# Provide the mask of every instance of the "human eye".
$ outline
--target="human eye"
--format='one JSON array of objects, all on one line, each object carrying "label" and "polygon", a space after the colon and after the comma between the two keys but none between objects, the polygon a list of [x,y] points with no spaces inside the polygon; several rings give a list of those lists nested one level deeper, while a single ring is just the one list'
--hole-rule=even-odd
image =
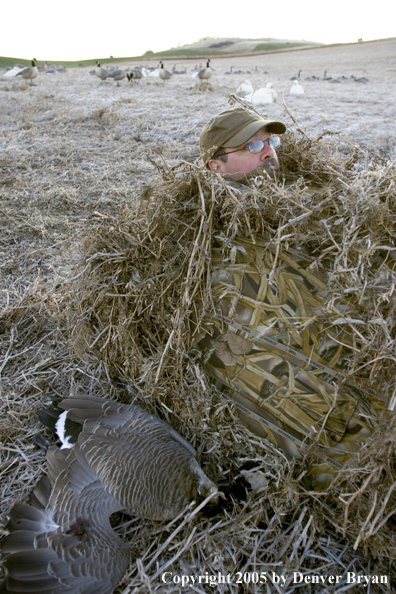
[{"label": "human eye", "polygon": [[257,153],[261,151],[263,149],[264,145],[264,141],[258,139],[258,140],[253,141],[247,145],[248,150],[252,153]]},{"label": "human eye", "polygon": [[280,146],[281,142],[280,138],[277,136],[273,136],[275,137],[271,137],[268,139],[268,143],[271,148],[274,149],[278,148]]}]

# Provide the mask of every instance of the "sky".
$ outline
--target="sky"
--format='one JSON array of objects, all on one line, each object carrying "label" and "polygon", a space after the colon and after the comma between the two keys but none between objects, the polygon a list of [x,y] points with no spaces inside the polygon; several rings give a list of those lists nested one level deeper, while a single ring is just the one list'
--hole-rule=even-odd
[{"label": "sky", "polygon": [[365,41],[396,36],[396,3],[391,0],[336,0],[326,3],[315,0],[284,0],[267,3],[257,0],[245,3],[240,0],[204,0],[194,3],[183,0],[140,2],[89,0],[69,0],[66,4],[45,0],[28,1],[23,0],[14,6],[8,1],[1,11],[0,56],[51,61],[68,61],[114,57],[127,57],[141,55],[148,50],[159,51],[190,43],[205,37],[271,38],[335,43],[356,42],[360,37]]}]

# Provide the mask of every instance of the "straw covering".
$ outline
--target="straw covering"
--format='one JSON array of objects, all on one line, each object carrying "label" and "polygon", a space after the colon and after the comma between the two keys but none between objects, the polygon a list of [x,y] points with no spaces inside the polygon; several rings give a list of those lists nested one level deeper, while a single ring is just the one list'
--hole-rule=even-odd
[{"label": "straw covering", "polygon": [[[256,178],[249,187],[229,185],[213,173],[185,163],[173,168],[157,164],[158,174],[136,197],[135,206],[125,207],[118,217],[96,214],[89,239],[81,245],[81,261],[61,288],[62,308],[53,307],[49,295],[26,301],[2,317],[2,335],[9,339],[12,326],[18,329],[19,340],[30,346],[40,323],[57,335],[56,390],[69,391],[67,376],[72,368],[79,382],[74,391],[85,390],[131,402],[131,385],[139,392],[134,401],[167,421],[197,449],[197,458],[205,474],[222,489],[248,460],[257,463],[261,483],[257,490],[214,517],[188,516],[164,528],[152,522],[120,522],[118,532],[132,544],[134,563],[117,592],[151,592],[157,587],[165,570],[180,575],[272,571],[285,574],[288,593],[302,589],[293,579],[293,571],[342,576],[340,583],[326,584],[327,592],[346,591],[346,571],[368,575],[387,575],[388,583],[371,583],[371,592],[387,592],[396,578],[393,565],[395,554],[394,524],[396,479],[395,460],[395,307],[394,302],[396,238],[396,164],[379,159],[366,162],[357,149],[345,156],[338,150],[337,138],[327,135],[313,141],[302,133],[285,133],[279,157],[286,179]],[[285,265],[298,266],[320,283],[320,300],[312,295],[308,314],[335,339],[347,337],[346,354],[335,354],[334,364],[343,373],[328,380],[336,394],[344,394],[347,384],[362,392],[373,391],[383,410],[378,421],[368,411],[360,410],[374,430],[373,435],[339,472],[326,492],[310,492],[303,487],[309,458],[291,462],[270,442],[250,432],[240,421],[234,405],[219,391],[206,371],[202,351],[194,345],[207,333],[208,320],[215,320],[219,298],[212,284],[216,260],[227,267],[237,266],[244,241],[267,252],[266,274],[272,283],[281,275],[291,291],[293,279]],[[293,331],[295,339],[314,338],[301,309]],[[254,592],[252,584],[219,585],[210,591]],[[310,584],[311,592],[323,592],[323,584]],[[31,370],[37,362],[27,358],[26,367]],[[5,356],[10,342],[4,339],[2,347]],[[167,585],[167,591],[178,591],[179,586]]]}]

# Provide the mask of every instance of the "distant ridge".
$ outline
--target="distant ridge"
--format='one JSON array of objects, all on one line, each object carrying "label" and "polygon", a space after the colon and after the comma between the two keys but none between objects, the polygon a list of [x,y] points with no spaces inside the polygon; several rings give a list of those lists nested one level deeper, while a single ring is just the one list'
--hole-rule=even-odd
[{"label": "distant ridge", "polygon": [[208,37],[189,44],[184,45],[176,49],[185,50],[210,50],[223,53],[238,53],[262,51],[303,46],[314,46],[325,45],[318,42],[303,40],[295,40],[271,38],[256,38],[252,39],[227,37],[229,38]]},{"label": "distant ridge", "polygon": [[[72,68],[80,66],[85,67],[94,66],[98,59],[101,64],[118,63],[135,60],[141,62],[164,57],[184,59],[195,59],[209,57],[229,57],[267,53],[272,53],[316,49],[322,49],[339,46],[349,46],[354,45],[358,42],[352,42],[325,44],[318,42],[299,40],[284,40],[268,38],[262,39],[216,38],[208,38],[193,43],[159,52],[148,51],[144,54],[139,56],[119,57],[113,57],[105,58],[98,56],[90,59],[71,61],[51,60],[46,57],[38,60],[39,64],[44,60],[49,63]],[[8,57],[0,57],[0,69],[12,67],[17,63],[27,67],[31,64],[31,59]],[[396,39],[395,37],[362,41],[361,44],[368,44],[386,42]]]}]

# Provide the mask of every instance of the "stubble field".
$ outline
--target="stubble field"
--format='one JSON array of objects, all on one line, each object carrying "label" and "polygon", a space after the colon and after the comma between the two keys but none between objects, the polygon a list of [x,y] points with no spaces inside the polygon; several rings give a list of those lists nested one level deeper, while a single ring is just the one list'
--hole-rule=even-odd
[{"label": "stubble field", "polygon": [[[279,95],[276,103],[257,108],[263,115],[290,123],[285,104],[303,131],[313,138],[324,130],[339,132],[345,141],[345,151],[352,142],[362,147],[382,151],[384,156],[396,157],[396,67],[394,60],[396,40],[240,58],[212,59],[214,71],[209,90],[191,77],[191,71],[197,64],[191,61],[165,63],[167,68],[187,69],[187,75],[177,75],[165,83],[156,78],[146,78],[137,83],[101,81],[83,68],[56,75],[39,74],[32,86],[19,78],[0,79],[1,129],[0,161],[2,192],[1,197],[2,303],[21,295],[39,271],[35,259],[28,256],[32,250],[44,250],[40,259],[40,275],[52,274],[52,261],[70,240],[84,232],[85,222],[97,210],[104,214],[117,213],[121,204],[132,200],[137,187],[147,182],[155,171],[147,156],[161,162],[164,158],[171,165],[178,160],[199,161],[198,143],[200,131],[211,116],[228,107],[228,99],[247,78],[256,90],[271,81]],[[301,97],[289,97],[291,77],[299,74],[306,93]],[[347,77],[338,84],[323,80],[324,70],[332,78]],[[369,80],[366,84],[353,81],[352,76]],[[241,74],[227,74],[231,67]],[[304,80],[309,76],[316,76],[320,80]]]},{"label": "stubble field", "polygon": [[[201,130],[210,117],[228,107],[228,99],[247,78],[256,90],[271,81],[279,95],[276,103],[257,108],[263,115],[291,123],[290,113],[304,133],[314,138],[325,130],[339,132],[343,149],[347,153],[353,145],[374,151],[394,161],[396,154],[396,65],[394,60],[396,43],[392,40],[249,57],[212,59],[214,71],[209,86],[203,86],[191,77],[191,71],[200,61],[167,61],[164,66],[188,71],[165,82],[149,77],[137,83],[124,80],[119,85],[90,76],[86,67],[52,75],[39,74],[32,86],[21,79],[0,77],[0,194],[0,435],[4,446],[1,467],[1,500],[3,519],[15,502],[24,500],[43,470],[44,453],[31,439],[41,430],[36,415],[52,391],[66,395],[78,385],[106,392],[107,388],[91,375],[89,366],[75,360],[60,328],[47,312],[58,310],[60,320],[63,306],[58,291],[79,256],[79,244],[103,217],[117,216],[124,207],[132,203],[136,194],[157,172],[154,164],[172,166],[181,160],[199,163],[198,141]],[[303,97],[289,97],[291,79],[301,70],[300,81],[306,91]],[[323,80],[325,69],[329,77],[341,79],[339,83]],[[369,79],[366,83],[356,82],[353,77]],[[136,65],[121,63],[122,69]],[[43,294],[42,310],[37,305]],[[304,80],[315,75],[319,80]]]}]

